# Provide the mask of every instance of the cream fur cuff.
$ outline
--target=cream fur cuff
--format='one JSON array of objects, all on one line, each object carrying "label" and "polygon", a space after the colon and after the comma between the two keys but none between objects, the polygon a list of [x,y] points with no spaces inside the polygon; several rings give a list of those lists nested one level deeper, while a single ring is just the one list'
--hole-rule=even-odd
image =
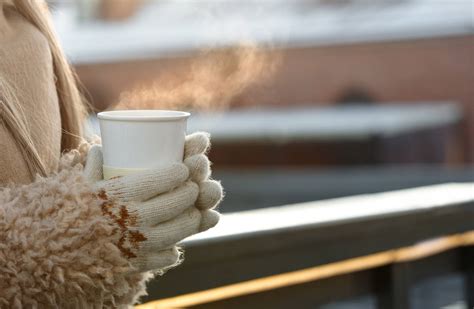
[{"label": "cream fur cuff", "polygon": [[145,281],[153,276],[149,274],[133,273],[129,262],[116,246],[117,239],[111,221],[102,215],[100,201],[96,197],[94,189],[83,176],[80,166],[72,169],[64,170],[57,175],[47,178],[39,178],[32,184],[14,188],[5,188],[0,190],[0,307],[11,308],[33,307],[46,308],[125,308],[134,303],[138,297],[145,294]]}]

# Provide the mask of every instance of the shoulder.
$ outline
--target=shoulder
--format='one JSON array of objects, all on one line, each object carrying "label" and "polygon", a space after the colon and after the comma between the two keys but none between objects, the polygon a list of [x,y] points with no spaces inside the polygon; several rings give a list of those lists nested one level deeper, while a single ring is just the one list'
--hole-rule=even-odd
[{"label": "shoulder", "polygon": [[[20,102],[25,123],[37,150],[48,171],[54,170],[57,166],[61,150],[61,122],[59,106],[56,89],[51,51],[47,39],[36,27],[31,24],[12,8],[4,8],[0,13],[0,23],[4,26],[0,28],[0,77],[15,89],[15,98]],[[0,155],[0,185],[5,179],[9,181],[13,177],[13,182],[25,182],[23,176],[26,165],[12,134],[5,127],[0,125],[0,142],[1,146]]]}]

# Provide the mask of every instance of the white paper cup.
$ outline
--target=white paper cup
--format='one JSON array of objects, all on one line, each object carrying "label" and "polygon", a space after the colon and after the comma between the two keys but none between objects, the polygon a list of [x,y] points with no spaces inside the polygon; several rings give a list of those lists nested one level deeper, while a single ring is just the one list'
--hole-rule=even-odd
[{"label": "white paper cup", "polygon": [[164,110],[121,110],[119,111],[110,111],[98,113],[102,140],[103,164],[104,179],[130,174],[135,172],[157,167],[164,167],[183,160],[187,121],[190,114],[185,112]]}]

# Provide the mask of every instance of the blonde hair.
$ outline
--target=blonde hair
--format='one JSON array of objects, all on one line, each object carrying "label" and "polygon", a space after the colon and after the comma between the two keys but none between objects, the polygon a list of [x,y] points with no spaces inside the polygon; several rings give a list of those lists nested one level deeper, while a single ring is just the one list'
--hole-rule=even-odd
[{"label": "blonde hair", "polygon": [[[75,75],[72,69],[68,63],[64,54],[54,33],[47,6],[44,0],[13,0],[13,4],[17,12],[21,14],[25,19],[33,25],[46,37],[51,51],[61,118],[62,131],[61,146],[62,151],[66,151],[72,149],[77,148],[80,142],[82,134],[82,122],[86,113],[86,104],[78,88]],[[45,175],[45,167],[32,141],[20,104],[15,96],[16,90],[14,86],[10,84],[0,76],[0,100],[1,116],[6,126],[11,132],[16,142],[17,142],[28,165],[29,170],[32,176],[36,174]]]}]

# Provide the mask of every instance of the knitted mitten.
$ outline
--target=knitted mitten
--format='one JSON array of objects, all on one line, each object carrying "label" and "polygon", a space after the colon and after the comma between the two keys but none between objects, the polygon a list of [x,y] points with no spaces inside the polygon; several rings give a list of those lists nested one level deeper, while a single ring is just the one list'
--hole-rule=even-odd
[{"label": "knitted mitten", "polygon": [[136,174],[106,180],[102,180],[102,153],[100,145],[95,145],[90,150],[84,172],[87,178],[94,183],[94,187],[101,202],[101,207],[103,214],[111,219],[117,225],[117,232],[120,236],[117,246],[139,271],[160,269],[162,270],[179,263],[180,254],[175,244],[181,240],[196,233],[204,231],[216,225],[219,219],[219,214],[212,210],[222,198],[222,188],[219,182],[209,179],[210,173],[210,162],[204,154],[210,145],[208,135],[204,133],[196,133],[186,137],[184,164],[176,163],[169,167],[150,170]]}]

